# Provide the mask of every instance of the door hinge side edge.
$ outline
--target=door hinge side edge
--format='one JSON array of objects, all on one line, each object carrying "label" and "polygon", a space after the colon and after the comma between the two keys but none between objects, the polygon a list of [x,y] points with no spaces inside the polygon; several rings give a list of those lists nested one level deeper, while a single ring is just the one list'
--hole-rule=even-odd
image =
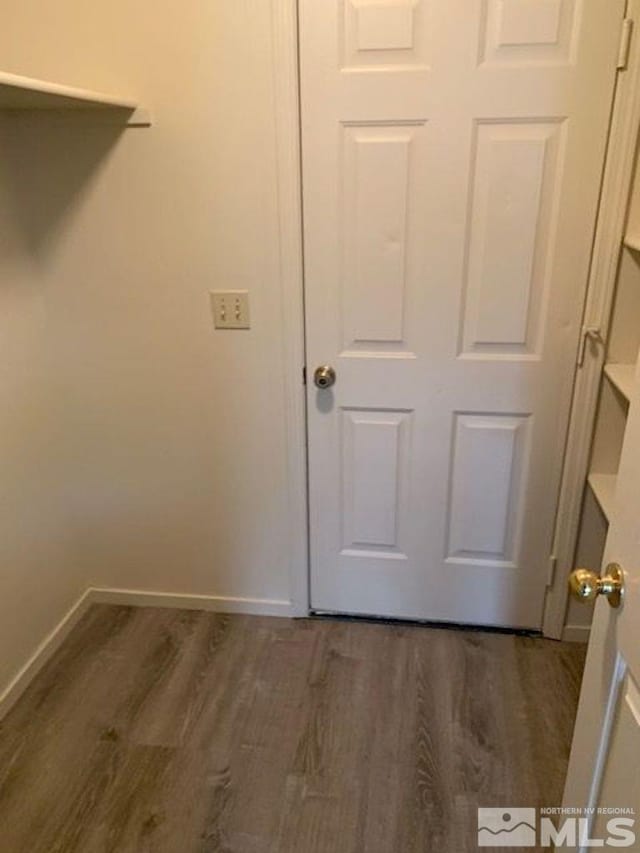
[{"label": "door hinge side edge", "polygon": [[628,64],[633,26],[634,23],[632,18],[625,17],[622,22],[622,27],[621,31],[617,62],[616,66],[618,70],[625,70]]},{"label": "door hinge side edge", "polygon": [[302,382],[306,387],[307,381],[307,370],[306,365],[303,365],[302,370]]}]

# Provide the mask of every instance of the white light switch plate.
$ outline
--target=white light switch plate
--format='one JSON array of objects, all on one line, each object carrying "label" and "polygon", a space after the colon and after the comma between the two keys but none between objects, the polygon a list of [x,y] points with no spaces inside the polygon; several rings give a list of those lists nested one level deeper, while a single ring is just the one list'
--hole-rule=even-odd
[{"label": "white light switch plate", "polygon": [[250,329],[249,303],[249,291],[213,291],[210,293],[214,319],[214,326],[218,329]]}]

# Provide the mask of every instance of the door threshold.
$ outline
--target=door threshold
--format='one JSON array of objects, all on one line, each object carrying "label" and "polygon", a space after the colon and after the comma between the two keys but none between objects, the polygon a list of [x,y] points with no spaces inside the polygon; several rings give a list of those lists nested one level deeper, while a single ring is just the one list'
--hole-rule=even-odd
[{"label": "door threshold", "polygon": [[429,628],[482,633],[494,633],[536,638],[542,637],[541,630],[522,628],[461,623],[443,621],[411,619],[355,614],[347,614],[329,611],[311,609],[307,618],[322,620],[331,620],[347,622],[358,622],[376,624],[393,625],[399,627],[425,627]]}]

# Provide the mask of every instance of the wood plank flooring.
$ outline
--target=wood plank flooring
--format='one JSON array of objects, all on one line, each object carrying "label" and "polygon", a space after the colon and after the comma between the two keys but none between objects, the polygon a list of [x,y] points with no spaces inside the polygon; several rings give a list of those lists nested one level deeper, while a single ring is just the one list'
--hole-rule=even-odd
[{"label": "wood plank flooring", "polygon": [[560,804],[584,657],[584,647],[503,634],[333,620],[295,620],[101,605],[92,607],[0,726],[0,850],[4,853],[206,853],[404,853],[476,851],[476,807]]}]

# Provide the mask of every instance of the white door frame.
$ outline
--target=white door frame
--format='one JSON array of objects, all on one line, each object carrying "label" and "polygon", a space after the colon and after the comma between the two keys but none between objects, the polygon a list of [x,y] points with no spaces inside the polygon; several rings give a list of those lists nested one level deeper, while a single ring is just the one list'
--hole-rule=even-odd
[{"label": "white door frame", "polygon": [[283,346],[286,369],[284,380],[285,384],[287,451],[289,573],[292,616],[306,616],[309,612],[309,573],[306,410],[303,370],[305,361],[302,222],[298,49],[297,0],[272,0],[272,54],[277,162],[277,186],[279,221],[280,291],[283,323]]},{"label": "white door frame", "polygon": [[[292,615],[301,616],[309,613],[308,487],[307,474],[306,409],[302,371],[305,364],[304,307],[299,89],[298,21],[297,0],[272,0],[272,46],[277,146],[277,186],[279,215],[280,291],[284,329],[285,378],[288,463],[290,580]],[[627,196],[635,159],[635,143],[640,121],[640,38],[633,32],[626,71],[618,76],[594,247],[584,313],[584,326],[598,327],[606,343],[614,295],[616,276],[627,210]],[[589,349],[582,368],[577,369],[553,548],[555,571],[548,590],[542,627],[545,637],[562,638],[567,604],[567,578],[572,569],[600,382],[607,344]],[[640,22],[640,0],[629,0],[627,14]]]},{"label": "white door frame", "polygon": [[[543,622],[543,635],[556,639],[562,639],[568,600],[568,576],[572,571],[601,379],[606,350],[619,261],[626,219],[629,192],[635,160],[636,142],[640,125],[640,32],[632,31],[631,42],[625,70],[618,74],[594,245],[583,319],[583,328],[593,327],[600,330],[604,343],[586,347],[583,365],[576,372],[563,475],[556,519],[556,527],[552,554],[556,568],[547,593]],[[637,28],[640,23],[640,0],[628,0],[627,16],[632,18]]]}]

